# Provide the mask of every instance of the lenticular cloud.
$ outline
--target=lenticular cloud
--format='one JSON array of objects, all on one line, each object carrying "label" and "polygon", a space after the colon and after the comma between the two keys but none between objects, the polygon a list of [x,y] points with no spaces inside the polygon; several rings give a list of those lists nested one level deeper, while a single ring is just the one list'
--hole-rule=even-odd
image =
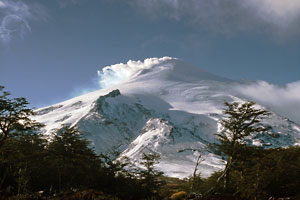
[{"label": "lenticular cloud", "polygon": [[98,71],[99,80],[99,84],[101,89],[110,87],[134,77],[142,71],[142,70],[151,68],[152,66],[157,64],[161,62],[172,58],[168,57],[164,57],[162,58],[152,58],[146,59],[142,62],[143,61],[135,61],[129,60],[126,64],[122,63],[104,67],[101,71]]}]

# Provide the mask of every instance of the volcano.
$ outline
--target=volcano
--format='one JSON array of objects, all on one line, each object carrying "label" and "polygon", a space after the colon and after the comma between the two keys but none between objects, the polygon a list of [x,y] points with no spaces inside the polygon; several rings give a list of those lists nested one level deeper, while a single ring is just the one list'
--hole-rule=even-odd
[{"label": "volcano", "polygon": [[[64,124],[78,127],[79,131],[87,138],[98,153],[103,153],[113,156],[119,153],[116,159],[120,159],[126,156],[133,162],[138,162],[143,152],[147,153],[156,152],[162,157],[157,167],[168,176],[181,178],[191,176],[197,159],[200,153],[202,157],[198,170],[205,178],[215,171],[223,169],[225,161],[215,151],[212,145],[217,142],[215,134],[220,130],[219,120],[223,117],[224,101],[231,102],[235,101],[244,102],[248,100],[247,98],[235,90],[236,85],[247,84],[214,75],[200,69],[179,59],[168,57],[162,58],[152,58],[141,61],[129,61],[125,64],[118,64],[105,67],[99,73],[102,89],[53,105],[36,110],[34,119],[46,125],[42,131],[45,136],[50,135],[52,130],[60,127]],[[287,118],[270,110],[273,114],[262,122],[266,126],[272,127],[269,131],[262,134],[253,134],[247,141],[250,145],[261,146],[265,148],[272,148],[289,146],[298,144],[300,140],[300,126]],[[258,106],[265,108],[263,104]]]}]

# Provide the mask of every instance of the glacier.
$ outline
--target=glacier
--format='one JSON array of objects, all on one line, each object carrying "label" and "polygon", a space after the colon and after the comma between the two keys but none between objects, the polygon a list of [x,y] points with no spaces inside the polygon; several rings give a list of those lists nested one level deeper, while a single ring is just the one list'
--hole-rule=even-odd
[{"label": "glacier", "polygon": [[[98,72],[102,89],[53,105],[35,110],[34,119],[46,125],[42,131],[45,136],[51,137],[52,130],[59,128],[64,124],[78,127],[81,133],[87,138],[98,153],[103,153],[113,156],[119,153],[117,159],[128,157],[133,163],[138,163],[143,152],[147,153],[156,152],[162,157],[157,167],[168,176],[182,178],[192,175],[197,158],[201,153],[202,157],[198,170],[204,178],[216,171],[223,169],[225,161],[220,156],[216,154],[212,146],[216,141],[215,135],[220,128],[219,120],[223,117],[224,101],[233,102],[233,101],[244,102],[248,100],[246,96],[237,92],[234,88],[243,83],[211,74],[180,59],[168,57],[161,58],[150,58],[143,61],[132,61],[105,67],[102,71]],[[261,134],[255,134],[248,139],[248,144],[270,148],[283,147],[293,145],[298,145],[300,141],[300,126],[287,118],[273,111],[271,117],[262,122],[266,126],[273,127],[268,132]],[[263,104],[258,106],[265,108]]]}]

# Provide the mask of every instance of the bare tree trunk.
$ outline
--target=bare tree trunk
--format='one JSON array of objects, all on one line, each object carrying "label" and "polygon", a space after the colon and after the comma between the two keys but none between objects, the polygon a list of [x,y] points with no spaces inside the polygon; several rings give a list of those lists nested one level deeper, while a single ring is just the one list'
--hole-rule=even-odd
[{"label": "bare tree trunk", "polygon": [[197,170],[200,163],[200,160],[202,156],[202,154],[200,154],[197,159],[197,160],[194,171],[193,175],[193,179],[191,187],[191,191],[193,191],[195,183],[195,181],[197,174]]}]

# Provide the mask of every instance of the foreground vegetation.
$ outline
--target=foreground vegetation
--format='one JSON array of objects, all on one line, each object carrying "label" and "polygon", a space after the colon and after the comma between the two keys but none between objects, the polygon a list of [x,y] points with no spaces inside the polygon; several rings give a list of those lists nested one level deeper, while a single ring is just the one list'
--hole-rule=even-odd
[{"label": "foreground vegetation", "polygon": [[224,128],[217,136],[219,140],[216,151],[228,161],[224,170],[213,174],[207,178],[203,178],[195,172],[194,176],[183,180],[163,176],[163,174],[155,169],[155,165],[159,162],[159,154],[143,154],[140,164],[143,168],[137,167],[124,158],[122,162],[105,155],[99,155],[89,146],[89,142],[83,137],[75,127],[64,126],[56,130],[48,138],[38,133],[42,125],[29,119],[34,114],[32,110],[27,108],[28,102],[23,98],[10,99],[8,92],[1,92],[0,97],[0,199],[75,199],[139,200],[146,199],[169,199],[173,200],[194,199],[210,200],[217,199],[277,199],[281,198],[300,199],[300,147],[295,147],[272,149],[267,150],[247,145],[245,139],[254,132],[259,133],[268,130],[259,123],[261,119],[267,117],[270,113],[264,110],[255,108],[254,102],[247,102],[243,104],[233,103],[225,103],[224,118],[221,122]]},{"label": "foreground vegetation", "polygon": [[[71,147],[66,152],[64,148],[59,152],[55,152],[54,145],[61,145],[53,141],[49,150],[44,146],[43,139],[36,135],[20,135],[13,138],[2,148],[0,161],[1,165],[1,196],[13,199],[127,199],[162,199],[167,197],[173,200],[178,199],[211,199],[219,198],[236,199],[264,199],[284,197],[292,197],[299,200],[300,190],[300,147],[292,147],[285,149],[276,149],[266,150],[254,148],[247,148],[242,151],[239,158],[231,168],[229,187],[225,188],[222,181],[215,185],[222,172],[217,172],[208,178],[201,178],[200,175],[182,180],[165,177],[160,175],[154,176],[148,172],[135,170],[133,174],[124,170],[125,164],[115,163],[108,159],[95,155],[91,149],[84,148],[80,153]],[[213,186],[214,190],[211,194],[206,194]]]},{"label": "foreground vegetation", "polygon": [[92,189],[106,194],[112,194],[117,197],[123,199],[141,199],[147,196],[156,196],[155,192],[157,187],[157,177],[161,174],[155,170],[153,166],[157,159],[157,155],[150,154],[148,155],[144,154],[142,164],[146,167],[143,169],[132,168],[133,172],[126,171],[125,168],[129,163],[114,162],[109,157],[102,155],[96,155],[93,149],[89,148],[86,139],[82,138],[75,128],[64,127],[55,132],[50,143],[40,135],[34,133],[18,134],[12,135],[1,148],[0,165],[1,163],[1,194],[4,196],[39,193],[49,196],[72,193],[79,191]]}]

